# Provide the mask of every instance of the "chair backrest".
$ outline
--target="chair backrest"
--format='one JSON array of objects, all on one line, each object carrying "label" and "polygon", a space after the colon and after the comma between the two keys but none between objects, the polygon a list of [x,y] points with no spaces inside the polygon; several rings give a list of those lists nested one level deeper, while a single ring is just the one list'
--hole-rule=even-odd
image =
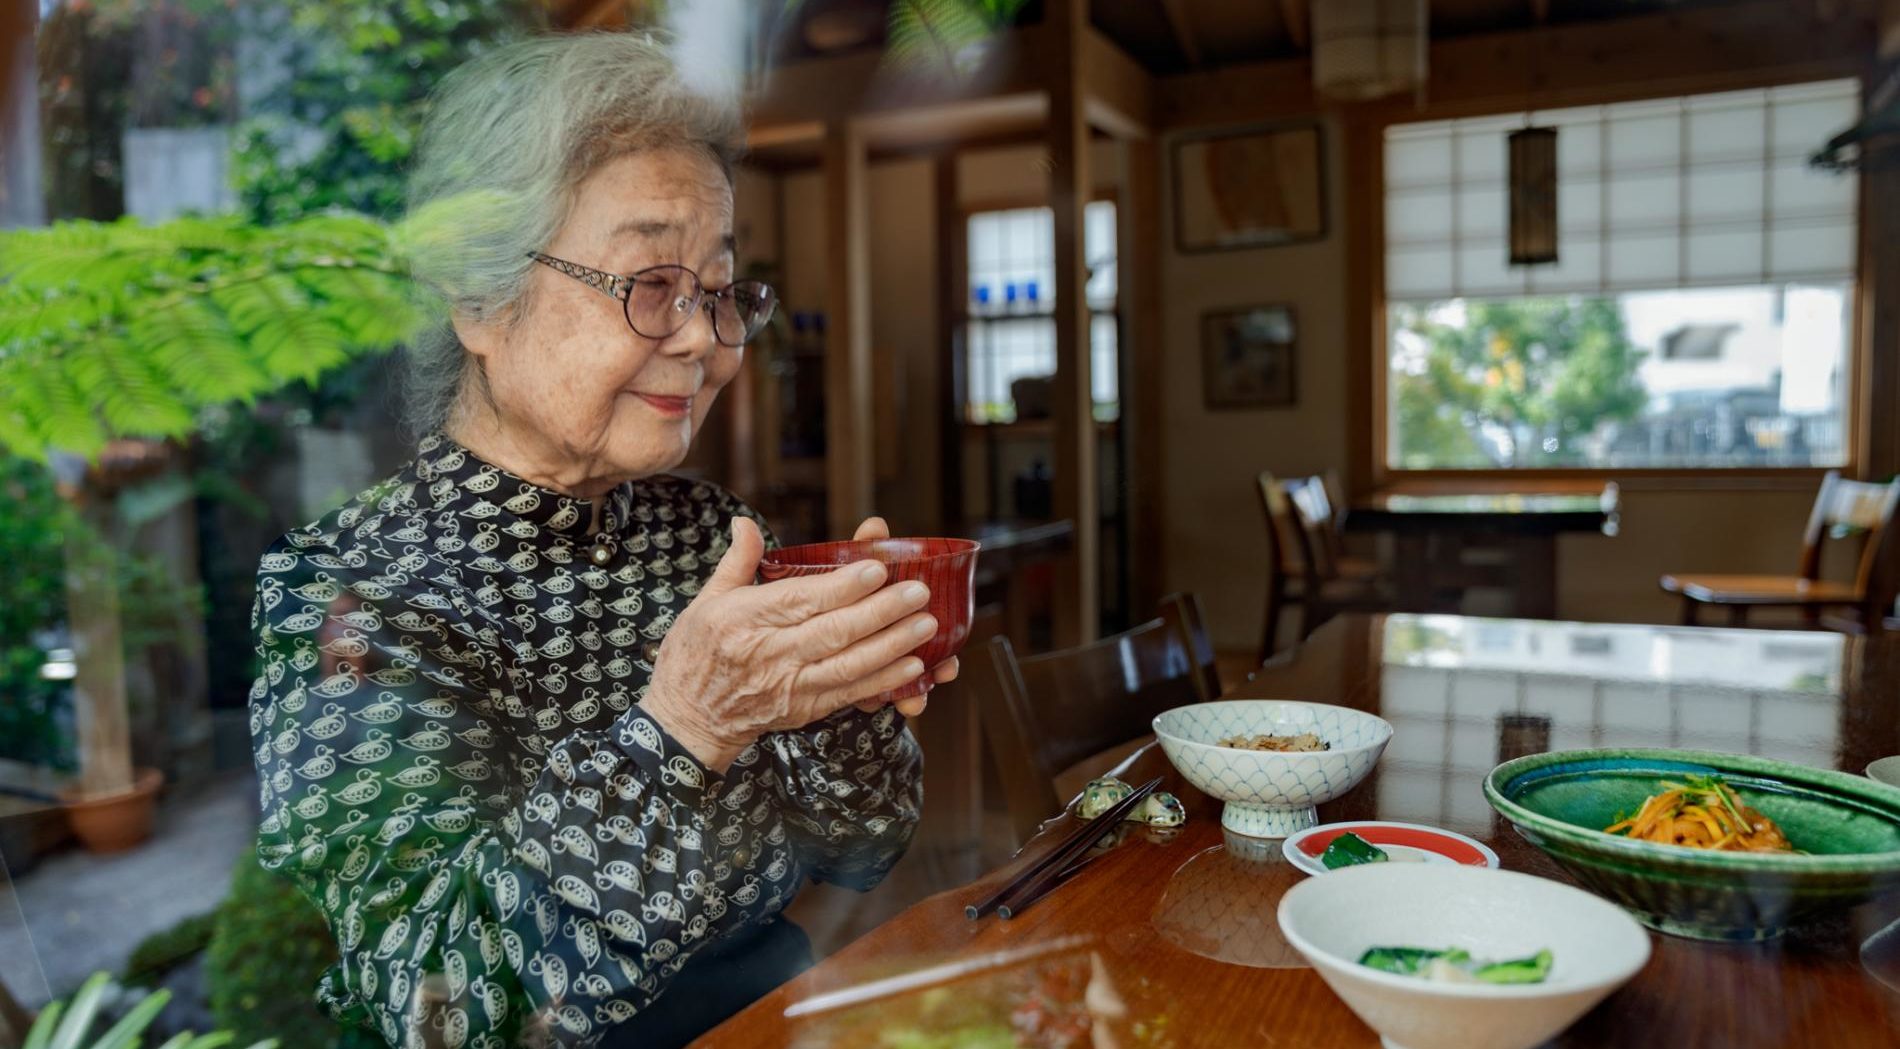
[{"label": "chair backrest", "polygon": [[1269,550],[1268,564],[1272,572],[1290,578],[1299,578],[1304,570],[1300,554],[1300,525],[1297,513],[1288,499],[1282,484],[1271,471],[1260,471],[1257,481],[1262,507],[1266,519]]},{"label": "chair backrest", "polygon": [[1900,501],[1900,477],[1887,484],[1842,480],[1837,471],[1829,471],[1823,478],[1804,533],[1800,574],[1807,579],[1819,578],[1824,542],[1830,538],[1859,538],[1862,545],[1853,583],[1862,594],[1866,593],[1877,563],[1883,537]]},{"label": "chair backrest", "polygon": [[1349,504],[1344,484],[1337,470],[1327,470],[1317,478],[1320,482],[1331,506],[1335,541],[1339,544],[1335,550],[1343,548],[1345,527],[1345,513],[1343,509]]},{"label": "chair backrest", "polygon": [[1322,581],[1338,578],[1339,537],[1332,506],[1320,477],[1291,479],[1281,482],[1287,499],[1293,510],[1296,523],[1297,548],[1304,567],[1314,579]]},{"label": "chair backrest", "polygon": [[1162,600],[1160,617],[1119,634],[1081,647],[1022,659],[1005,637],[990,641],[994,680],[982,692],[984,728],[998,766],[1018,840],[1026,840],[1041,822],[1058,814],[1067,800],[1058,796],[1053,782],[1060,773],[1086,758],[1150,733],[1153,716],[1169,708],[1218,698],[1219,687],[1212,649],[1194,596],[1176,594]]}]

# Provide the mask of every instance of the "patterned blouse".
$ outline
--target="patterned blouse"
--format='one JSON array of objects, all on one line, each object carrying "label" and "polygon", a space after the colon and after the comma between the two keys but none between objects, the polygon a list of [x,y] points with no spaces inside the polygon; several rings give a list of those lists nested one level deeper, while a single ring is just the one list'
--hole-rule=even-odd
[{"label": "patterned blouse", "polygon": [[251,730],[262,791],[261,862],[293,878],[326,915],[342,956],[319,985],[318,997],[340,1020],[374,1027],[393,1045],[585,1044],[645,1009],[696,952],[723,934],[767,921],[785,907],[806,876],[865,889],[877,883],[907,846],[921,807],[920,752],[898,713],[847,711],[800,731],[770,734],[748,748],[722,776],[709,772],[638,707],[661,638],[725,553],[730,516],[753,512],[720,488],[661,476],[624,484],[594,504],[532,485],[437,435],[396,475],[316,523],[282,537],[261,559],[255,622],[263,673],[251,692]]}]

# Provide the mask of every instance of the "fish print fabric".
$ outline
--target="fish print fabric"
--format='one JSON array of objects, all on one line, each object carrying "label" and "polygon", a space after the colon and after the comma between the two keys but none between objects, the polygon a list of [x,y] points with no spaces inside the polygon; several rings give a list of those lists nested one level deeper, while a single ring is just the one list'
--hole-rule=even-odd
[{"label": "fish print fabric", "polygon": [[899,713],[848,710],[802,730],[763,736],[722,775],[710,773],[639,708],[661,638],[725,554],[731,516],[753,512],[719,487],[660,476],[623,485],[594,504],[529,484],[435,435],[408,467],[320,521],[282,537],[261,559],[255,621],[262,672],[251,693],[251,729],[262,794],[261,863],[292,878],[326,915],[341,955],[316,992],[337,1018],[373,1028],[394,1046],[584,1045],[639,1015],[693,955],[722,934],[770,920],[807,878],[869,889],[907,847],[921,806],[921,754]]}]

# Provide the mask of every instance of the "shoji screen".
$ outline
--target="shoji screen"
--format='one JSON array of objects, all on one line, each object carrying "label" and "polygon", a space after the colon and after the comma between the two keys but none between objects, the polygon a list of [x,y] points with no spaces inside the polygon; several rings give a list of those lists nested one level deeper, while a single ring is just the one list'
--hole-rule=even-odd
[{"label": "shoji screen", "polygon": [[1855,273],[1857,178],[1808,168],[1807,156],[1857,117],[1860,89],[1852,79],[1766,89],[1534,112],[1528,122],[1559,130],[1559,262],[1549,265],[1510,267],[1506,239],[1506,134],[1526,124],[1526,114],[1393,125],[1385,133],[1386,297],[1397,302],[1550,293],[1597,294],[1628,290],[1852,279]]}]

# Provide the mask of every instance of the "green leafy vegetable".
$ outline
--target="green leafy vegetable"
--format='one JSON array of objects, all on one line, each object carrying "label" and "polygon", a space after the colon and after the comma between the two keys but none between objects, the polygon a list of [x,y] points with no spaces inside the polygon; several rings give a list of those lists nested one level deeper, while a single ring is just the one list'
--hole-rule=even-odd
[{"label": "green leafy vegetable", "polygon": [[1428,962],[1441,958],[1454,962],[1468,959],[1468,953],[1458,949],[1444,950],[1402,947],[1374,947],[1369,949],[1359,958],[1359,964],[1382,971],[1403,975],[1418,975]]},{"label": "green leafy vegetable", "polygon": [[1337,836],[1321,855],[1321,862],[1327,869],[1338,869],[1343,867],[1389,861],[1387,853],[1355,834],[1349,832]]},{"label": "green leafy vegetable", "polygon": [[1381,971],[1442,982],[1475,982],[1502,985],[1542,984],[1548,977],[1554,957],[1546,948],[1527,958],[1496,962],[1478,962],[1468,952],[1458,948],[1441,950],[1407,947],[1371,947],[1359,957],[1359,964]]},{"label": "green leafy vegetable", "polygon": [[1544,982],[1548,976],[1553,959],[1552,953],[1546,948],[1529,958],[1494,963],[1476,968],[1471,974],[1481,981],[1496,984],[1532,984]]}]

